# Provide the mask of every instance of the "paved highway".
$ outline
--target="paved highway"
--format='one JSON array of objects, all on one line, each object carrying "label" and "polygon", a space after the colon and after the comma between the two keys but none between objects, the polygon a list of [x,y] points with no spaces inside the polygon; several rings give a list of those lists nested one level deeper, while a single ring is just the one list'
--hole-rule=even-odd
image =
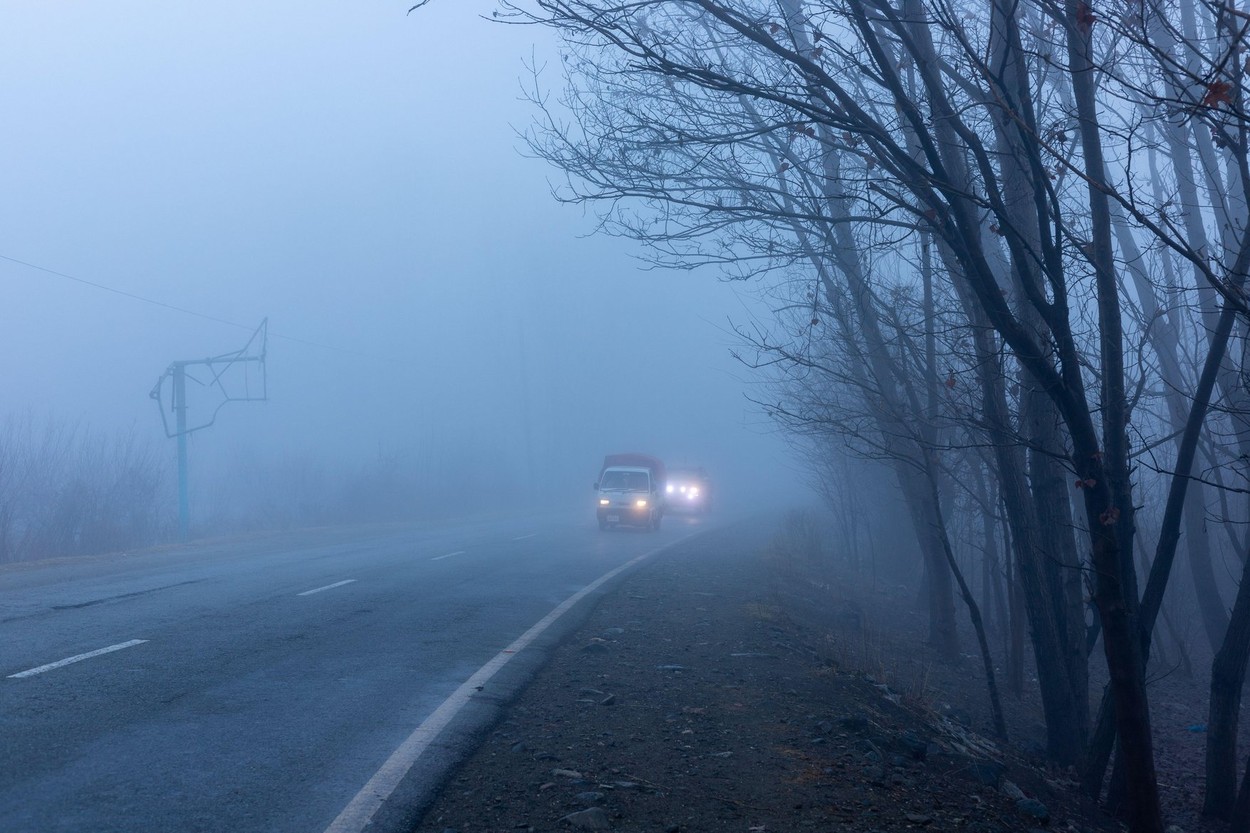
[{"label": "paved highway", "polygon": [[[0,832],[19,833],[142,831],[265,831],[310,833],[359,827],[361,819],[339,817],[405,740],[475,672],[577,591],[636,557],[700,531],[700,521],[669,516],[663,532],[599,532],[589,511],[573,517],[516,518],[381,529],[312,531],[130,554],[0,568]],[[472,704],[376,815],[370,830],[403,828],[403,807],[421,799],[433,779],[541,657],[543,647],[574,623],[567,615],[471,698]]]}]

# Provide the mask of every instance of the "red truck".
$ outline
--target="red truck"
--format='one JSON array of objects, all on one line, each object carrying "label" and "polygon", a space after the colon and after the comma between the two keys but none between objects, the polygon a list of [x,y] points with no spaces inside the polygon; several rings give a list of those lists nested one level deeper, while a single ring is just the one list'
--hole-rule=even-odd
[{"label": "red truck", "polygon": [[654,531],[659,530],[665,506],[666,473],[663,462],[650,455],[638,453],[618,453],[605,456],[598,479],[593,487],[597,493],[597,519],[601,530],[624,525],[639,526]]}]

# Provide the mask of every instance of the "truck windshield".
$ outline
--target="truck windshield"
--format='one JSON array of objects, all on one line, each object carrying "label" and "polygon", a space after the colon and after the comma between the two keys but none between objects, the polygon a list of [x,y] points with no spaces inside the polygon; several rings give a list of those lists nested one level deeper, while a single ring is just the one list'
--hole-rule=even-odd
[{"label": "truck windshield", "polygon": [[649,487],[649,479],[646,472],[636,471],[608,470],[603,475],[600,482],[600,488],[604,490],[616,490],[647,491]]}]

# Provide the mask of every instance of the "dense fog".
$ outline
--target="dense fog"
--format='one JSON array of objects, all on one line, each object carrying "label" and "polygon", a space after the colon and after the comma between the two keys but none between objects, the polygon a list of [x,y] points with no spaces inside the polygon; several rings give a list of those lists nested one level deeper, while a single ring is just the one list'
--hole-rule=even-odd
[{"label": "dense fog", "polygon": [[[0,563],[139,548],[180,538],[174,432],[188,436],[190,536],[456,517],[499,538],[513,569],[512,547],[541,534],[505,526],[547,513],[583,519],[563,556],[648,549],[647,538],[596,536],[592,526],[662,528],[664,466],[707,470],[680,483],[688,499],[711,491],[718,518],[686,517],[682,534],[765,508],[792,507],[758,545],[775,582],[813,594],[815,608],[866,636],[873,620],[918,616],[926,659],[985,683],[982,731],[1004,744],[1023,737],[1139,833],[1163,833],[1170,787],[1206,764],[1202,814],[1250,829],[1241,695],[1250,658],[1250,396],[1250,103],[1245,14],[1223,4],[1145,3],[1110,14],[1087,4],[750,0],[339,2],[234,2],[201,5],[6,3],[0,35],[0,266]],[[427,565],[469,553],[468,534],[422,553]],[[306,594],[366,582],[340,576]],[[316,529],[316,547],[340,532]]]},{"label": "dense fog", "polygon": [[[729,493],[751,501],[801,493],[783,442],[750,400],[758,381],[732,355],[735,324],[749,323],[766,304],[750,285],[724,283],[713,273],[647,270],[632,243],[594,235],[595,217],[551,199],[549,166],[526,156],[515,132],[534,116],[522,88],[555,56],[549,32],[491,24],[489,2],[441,3],[411,15],[398,3],[226,3],[203,7],[131,2],[106,6],[6,3],[0,42],[2,130],[0,273],[6,301],[0,308],[5,452],[42,446],[62,463],[39,465],[41,485],[26,497],[46,501],[67,478],[161,505],[140,527],[166,527],[174,510],[174,446],[148,393],[170,363],[236,352],[267,317],[267,403],[229,403],[188,443],[193,532],[533,507],[587,506],[602,454],[634,449],[711,470]],[[187,419],[193,427],[212,418],[223,395],[202,366],[190,370]],[[259,396],[256,367],[215,365],[224,390]],[[119,468],[161,470],[120,488],[104,485]]]}]

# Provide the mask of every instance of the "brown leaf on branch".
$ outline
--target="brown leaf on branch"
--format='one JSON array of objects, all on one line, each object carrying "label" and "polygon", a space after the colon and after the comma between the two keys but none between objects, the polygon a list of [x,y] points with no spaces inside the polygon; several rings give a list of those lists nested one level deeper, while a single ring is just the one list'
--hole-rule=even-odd
[{"label": "brown leaf on branch", "polygon": [[1228,82],[1220,80],[1216,80],[1207,85],[1206,92],[1201,103],[1206,107],[1217,108],[1221,103],[1232,106],[1232,84]]}]

